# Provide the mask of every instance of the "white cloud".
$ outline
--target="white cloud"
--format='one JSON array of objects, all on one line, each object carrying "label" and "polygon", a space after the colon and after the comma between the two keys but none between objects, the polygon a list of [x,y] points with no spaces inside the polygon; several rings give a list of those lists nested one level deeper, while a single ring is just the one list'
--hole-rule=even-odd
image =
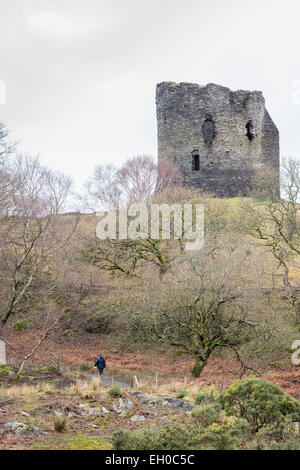
[{"label": "white cloud", "polygon": [[41,34],[49,34],[66,38],[70,38],[90,32],[93,30],[93,22],[88,22],[80,21],[65,17],[60,12],[54,11],[43,11],[34,14],[27,19],[27,22],[30,28],[35,32]]},{"label": "white cloud", "polygon": [[108,161],[119,164],[127,158],[138,153],[156,154],[155,84],[164,80],[193,82],[203,84],[213,82],[235,89],[257,89],[263,91],[269,112],[280,130],[282,155],[300,156],[300,138],[299,127],[300,105],[296,99],[297,89],[291,87],[300,80],[300,34],[298,26],[300,14],[300,3],[293,0],[252,0],[248,3],[235,0],[202,2],[198,0],[85,0],[11,0],[3,3],[0,18],[0,50],[1,78],[6,84],[9,92],[5,106],[1,105],[0,122],[5,122],[13,132],[12,138],[21,142],[19,148],[23,151],[34,154],[39,153],[47,165],[72,174],[78,186],[87,179],[94,165]]}]

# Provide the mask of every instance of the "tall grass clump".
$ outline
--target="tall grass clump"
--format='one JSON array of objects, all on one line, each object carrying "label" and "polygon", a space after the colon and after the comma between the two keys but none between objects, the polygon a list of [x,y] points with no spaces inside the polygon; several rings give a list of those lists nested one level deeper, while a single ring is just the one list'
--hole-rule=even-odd
[{"label": "tall grass clump", "polygon": [[62,416],[55,416],[53,419],[54,430],[59,433],[61,433],[66,429],[67,421],[67,417],[64,415],[60,415]]}]

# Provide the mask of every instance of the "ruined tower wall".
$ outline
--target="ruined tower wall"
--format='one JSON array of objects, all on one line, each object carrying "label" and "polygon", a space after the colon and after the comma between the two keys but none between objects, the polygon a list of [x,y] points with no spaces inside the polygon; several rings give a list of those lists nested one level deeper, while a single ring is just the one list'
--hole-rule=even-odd
[{"label": "ruined tower wall", "polygon": [[239,194],[246,195],[250,187],[253,170],[260,167],[263,163],[268,163],[278,170],[279,166],[279,137],[277,129],[265,108],[265,102],[261,92],[238,91],[234,92],[227,88],[213,84],[201,87],[197,84],[164,82],[157,85],[156,96],[158,131],[158,159],[166,158],[172,161],[180,168],[186,184],[201,187],[203,190],[216,193],[220,197],[231,197]]},{"label": "ruined tower wall", "polygon": [[263,128],[262,141],[262,164],[268,164],[272,166],[277,169],[279,174],[280,161],[279,154],[279,133],[276,127],[267,110],[265,110],[265,116]]}]

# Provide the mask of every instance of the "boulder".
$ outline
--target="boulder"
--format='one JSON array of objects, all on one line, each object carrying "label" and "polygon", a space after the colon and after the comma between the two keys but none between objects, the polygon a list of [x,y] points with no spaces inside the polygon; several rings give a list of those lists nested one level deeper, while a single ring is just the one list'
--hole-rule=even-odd
[{"label": "boulder", "polygon": [[145,417],[141,415],[135,415],[131,417],[131,421],[134,422],[141,422],[145,421]]},{"label": "boulder", "polygon": [[4,424],[4,430],[9,431],[16,432],[14,433],[18,434],[30,431],[38,431],[38,427],[34,426],[30,424],[26,424],[22,422],[11,422]]}]

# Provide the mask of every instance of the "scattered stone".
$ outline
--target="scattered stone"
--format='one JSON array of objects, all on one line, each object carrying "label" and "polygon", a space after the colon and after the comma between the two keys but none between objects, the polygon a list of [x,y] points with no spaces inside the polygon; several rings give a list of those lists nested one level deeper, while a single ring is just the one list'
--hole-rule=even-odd
[{"label": "scattered stone", "polygon": [[98,412],[95,408],[90,407],[88,410],[87,414],[90,416],[93,415],[93,416],[99,413]]},{"label": "scattered stone", "polygon": [[140,422],[145,421],[145,417],[141,415],[135,415],[131,417],[131,421],[134,422]]},{"label": "scattered stone", "polygon": [[170,408],[174,408],[181,407],[183,403],[183,401],[179,399],[177,399],[170,397],[165,396],[164,398],[165,400],[168,404]]},{"label": "scattered stone", "polygon": [[107,414],[109,414],[111,412],[108,410],[103,406],[102,405],[101,410],[104,415]]},{"label": "scattered stone", "polygon": [[156,417],[160,414],[156,411],[152,410],[149,411],[145,414],[150,415],[154,417]]},{"label": "scattered stone", "polygon": [[185,411],[189,411],[193,409],[195,405],[195,402],[189,402],[179,399],[167,396],[164,396],[163,399],[158,397],[152,396],[148,396],[139,392],[130,392],[135,395],[136,395],[140,402],[149,406],[150,407],[161,406],[166,407],[172,409],[181,408],[185,410]]},{"label": "scattered stone", "polygon": [[93,407],[92,407],[88,404],[80,404],[76,406],[79,408],[79,414],[83,416],[93,416],[98,414],[98,411]]},{"label": "scattered stone", "polygon": [[129,392],[131,393],[131,394],[136,396],[143,395],[142,392],[141,392],[137,390]]},{"label": "scattered stone", "polygon": [[63,416],[63,412],[59,411],[56,411],[54,412],[57,417]]},{"label": "scattered stone", "polygon": [[186,411],[189,411],[193,409],[195,405],[194,403],[189,403],[185,402],[182,404],[182,408]]},{"label": "scattered stone", "polygon": [[38,427],[20,422],[10,422],[5,424],[4,425],[4,429],[10,431],[14,432],[17,434],[30,431],[38,431],[39,429]]},{"label": "scattered stone", "polygon": [[127,401],[125,401],[121,398],[120,398],[112,404],[112,407],[115,412],[119,414],[120,414],[121,417],[125,417],[128,413],[128,411],[132,411],[133,410],[135,406],[133,402],[129,400]]},{"label": "scattered stone", "polygon": [[27,412],[23,411],[22,412],[21,414],[27,417],[31,417],[30,416]]},{"label": "scattered stone", "polygon": [[142,404],[148,404],[149,400],[149,398],[144,395],[142,395],[138,396],[139,399]]}]

